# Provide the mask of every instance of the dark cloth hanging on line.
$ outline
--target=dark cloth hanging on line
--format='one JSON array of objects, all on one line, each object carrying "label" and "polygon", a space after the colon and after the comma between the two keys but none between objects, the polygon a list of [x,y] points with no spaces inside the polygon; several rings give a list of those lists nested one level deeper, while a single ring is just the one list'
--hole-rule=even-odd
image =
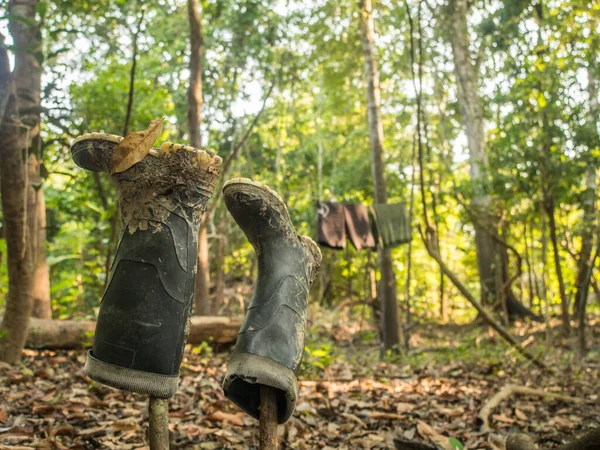
[{"label": "dark cloth hanging on line", "polygon": [[317,212],[318,216],[317,225],[317,240],[320,245],[334,249],[344,249],[346,246],[346,232],[344,208],[343,204],[332,202],[327,202],[319,201],[317,207]]},{"label": "dark cloth hanging on line", "polygon": [[377,242],[381,241],[384,247],[393,247],[410,242],[412,235],[411,225],[409,222],[404,203],[398,203],[396,204],[374,204],[372,208],[373,212],[373,219],[374,224],[373,231],[376,235]]},{"label": "dark cloth hanging on line", "polygon": [[375,239],[372,233],[372,228],[367,209],[363,204],[345,204],[344,207],[345,222],[347,235],[358,252],[365,248],[375,248]]}]

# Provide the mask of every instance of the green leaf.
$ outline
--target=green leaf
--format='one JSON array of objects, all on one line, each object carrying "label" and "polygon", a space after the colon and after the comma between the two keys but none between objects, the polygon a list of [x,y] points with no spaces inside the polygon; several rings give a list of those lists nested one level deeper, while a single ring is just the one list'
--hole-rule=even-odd
[{"label": "green leaf", "polygon": [[453,450],[464,450],[464,446],[463,445],[460,441],[453,437],[449,437],[449,442]]},{"label": "green leaf", "polygon": [[37,23],[35,19],[25,17],[20,15],[12,14],[7,14],[0,17],[0,20],[7,19],[10,21],[16,21],[24,23],[30,26],[35,26]]},{"label": "green leaf", "polygon": [[46,1],[40,1],[36,6],[36,11],[40,17],[40,18],[44,18],[46,15],[48,7],[48,5]]},{"label": "green leaf", "polygon": [[547,106],[547,102],[545,96],[543,92],[539,92],[536,99],[540,109],[542,109],[546,107]]},{"label": "green leaf", "polygon": [[52,266],[61,262],[68,260],[80,259],[82,257],[78,254],[66,254],[68,255],[52,256],[48,256],[47,261],[49,266]]}]

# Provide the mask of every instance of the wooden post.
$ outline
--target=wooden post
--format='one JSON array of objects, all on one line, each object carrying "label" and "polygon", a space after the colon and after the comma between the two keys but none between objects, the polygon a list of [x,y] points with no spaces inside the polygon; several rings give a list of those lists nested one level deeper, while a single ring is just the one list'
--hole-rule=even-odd
[{"label": "wooden post", "polygon": [[149,434],[150,450],[169,450],[169,439],[168,416],[168,400],[149,396]]},{"label": "wooden post", "polygon": [[272,387],[260,385],[260,413],[259,436],[259,450],[277,450],[278,446],[278,442],[277,425],[278,425],[277,414],[276,391]]}]

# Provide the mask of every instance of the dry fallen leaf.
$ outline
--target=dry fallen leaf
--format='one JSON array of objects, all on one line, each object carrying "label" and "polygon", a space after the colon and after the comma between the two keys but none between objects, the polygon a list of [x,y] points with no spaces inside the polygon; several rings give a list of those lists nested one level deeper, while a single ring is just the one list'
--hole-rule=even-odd
[{"label": "dry fallen leaf", "polygon": [[163,126],[163,119],[152,120],[146,130],[129,133],[117,147],[112,157],[110,174],[120,173],[128,169],[146,157],[152,146],[162,132]]},{"label": "dry fallen leaf", "polygon": [[515,415],[519,420],[526,421],[528,420],[528,418],[521,410],[517,409],[515,409]]},{"label": "dry fallen leaf", "polygon": [[496,421],[506,423],[511,424],[515,422],[515,420],[510,418],[504,414],[502,413],[500,414],[492,415],[492,419]]},{"label": "dry fallen leaf", "polygon": [[406,413],[412,411],[415,407],[415,405],[410,403],[402,402],[398,402],[396,405],[396,410],[398,414]]},{"label": "dry fallen leaf", "polygon": [[207,420],[216,422],[219,421],[229,422],[236,425],[240,426],[244,426],[244,423],[242,419],[244,417],[244,413],[232,414],[217,410],[211,414],[206,417]]},{"label": "dry fallen leaf", "polygon": [[367,428],[367,426],[360,418],[353,414],[349,413],[341,413],[341,415],[349,420],[354,422],[364,428]]},{"label": "dry fallen leaf", "polygon": [[566,418],[562,417],[555,417],[550,420],[550,424],[555,424],[561,427],[570,428],[574,427],[573,426],[573,422],[570,420]]},{"label": "dry fallen leaf", "polygon": [[466,410],[462,407],[448,408],[446,408],[441,407],[436,410],[441,414],[448,417],[455,417],[462,416]]},{"label": "dry fallen leaf", "polygon": [[375,420],[381,419],[386,420],[399,420],[404,418],[404,417],[398,414],[382,412],[371,412],[366,416],[368,417]]},{"label": "dry fallen leaf", "polygon": [[452,447],[448,438],[438,432],[432,427],[426,423],[420,420],[417,420],[417,430],[420,435],[424,438],[429,440],[444,450],[452,450]]},{"label": "dry fallen leaf", "polygon": [[137,429],[138,426],[134,418],[127,418],[114,422],[111,427],[115,430],[122,431],[128,431]]}]

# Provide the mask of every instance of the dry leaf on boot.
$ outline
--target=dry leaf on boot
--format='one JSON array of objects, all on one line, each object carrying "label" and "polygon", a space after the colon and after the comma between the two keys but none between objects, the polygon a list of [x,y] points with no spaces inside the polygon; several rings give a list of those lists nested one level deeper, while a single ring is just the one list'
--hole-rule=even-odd
[{"label": "dry leaf on boot", "polygon": [[146,157],[155,142],[162,132],[163,126],[163,119],[152,120],[146,130],[129,133],[117,147],[112,158],[110,172],[111,175],[125,171]]}]

